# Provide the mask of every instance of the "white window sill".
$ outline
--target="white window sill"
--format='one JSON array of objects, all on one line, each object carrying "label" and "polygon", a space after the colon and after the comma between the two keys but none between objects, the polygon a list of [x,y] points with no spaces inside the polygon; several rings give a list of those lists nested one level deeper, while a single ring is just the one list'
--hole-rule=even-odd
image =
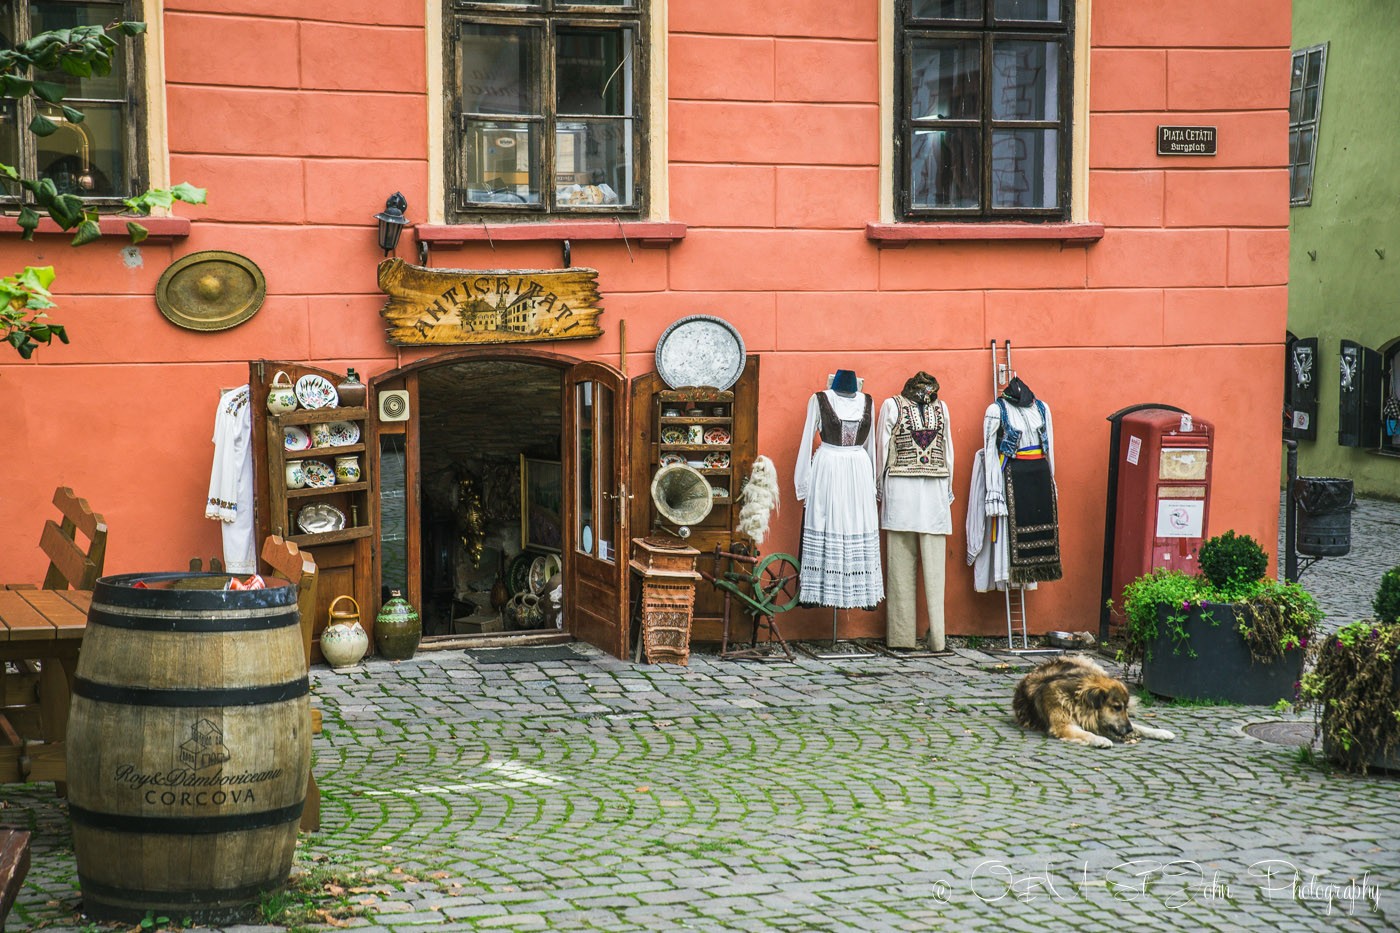
[{"label": "white window sill", "polygon": [[1054,240],[1070,246],[1086,246],[1101,239],[1104,234],[1104,224],[1091,222],[1069,223],[1021,223],[1007,222],[979,223],[975,222],[895,223],[871,223],[866,224],[866,238],[881,248],[904,248],[912,242],[1037,240]]},{"label": "white window sill", "polygon": [[687,224],[664,221],[587,220],[553,221],[510,223],[485,221],[474,224],[417,224],[413,229],[418,242],[432,248],[459,248],[468,243],[525,242],[561,242],[567,240],[626,240],[648,248],[666,248],[686,237]]}]

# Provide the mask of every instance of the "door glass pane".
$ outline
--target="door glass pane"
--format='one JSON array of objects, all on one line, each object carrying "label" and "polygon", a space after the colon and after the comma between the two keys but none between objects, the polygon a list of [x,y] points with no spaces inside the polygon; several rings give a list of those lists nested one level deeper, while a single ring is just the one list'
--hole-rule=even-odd
[{"label": "door glass pane", "polygon": [[81,124],[68,122],[58,108],[46,105],[39,109],[59,127],[57,131],[46,137],[35,137],[39,177],[52,179],[60,193],[70,193],[85,197],[124,196],[128,194],[125,159],[124,107],[110,104],[81,104],[85,117]]},{"label": "door glass pane", "polygon": [[380,520],[381,586],[407,593],[407,538],[405,446],[403,436],[387,435],[381,438],[379,482],[380,481]]},{"label": "door glass pane", "polygon": [[947,19],[980,20],[984,17],[982,0],[913,0],[911,7],[912,16],[921,19]]},{"label": "door glass pane", "polygon": [[911,179],[911,208],[974,208],[980,205],[980,147],[979,132],[975,127],[943,130],[922,130],[913,133],[910,157]]},{"label": "door glass pane", "polygon": [[466,150],[464,161],[465,183],[468,199],[473,202],[492,203],[540,203],[539,163],[539,125],[496,121],[467,121]]},{"label": "door glass pane", "polygon": [[540,54],[541,34],[538,28],[467,23],[459,24],[458,63],[458,80],[461,90],[463,111],[470,113],[526,115],[538,115],[542,109]]},{"label": "door glass pane", "polygon": [[632,115],[633,30],[627,28],[615,29],[585,29],[561,26],[557,32],[556,65],[556,110],[561,115]]},{"label": "door glass pane", "polygon": [[1059,22],[1063,17],[1061,0],[994,0],[995,4],[994,10],[996,20],[1006,20],[1045,22]]},{"label": "door glass pane", "polygon": [[997,207],[1050,208],[1057,207],[1058,131],[1052,130],[994,130],[992,138],[992,206]]},{"label": "door glass pane", "polygon": [[614,392],[609,388],[599,383],[594,383],[597,409],[596,452],[598,487],[598,557],[611,562],[616,560],[618,535],[620,530],[620,516],[617,497],[616,464],[614,455],[615,429],[614,420]]},{"label": "door glass pane", "polygon": [[915,38],[911,50],[912,72],[910,111],[912,119],[977,119],[980,115],[980,46],[975,40]]},{"label": "door glass pane", "polygon": [[1058,97],[1059,43],[1051,41],[995,41],[993,47],[992,106],[994,120],[1054,120],[1058,118]]},{"label": "door glass pane", "polygon": [[556,131],[556,201],[562,207],[616,206],[632,204],[634,188],[634,150],[633,121],[624,119],[559,122]]},{"label": "door glass pane", "polygon": [[[11,100],[0,101],[0,163],[13,167],[18,167],[19,155],[18,147],[19,139],[19,131],[17,113],[17,103]],[[0,189],[0,194],[10,194],[9,189]]]},{"label": "door glass pane", "polygon": [[590,382],[577,384],[575,401],[576,419],[575,429],[576,447],[575,455],[576,513],[575,545],[577,549],[586,554],[596,554],[597,540],[597,522],[595,514],[595,478],[597,471],[595,460],[594,413],[594,384]]},{"label": "door glass pane", "polygon": [[[103,25],[123,19],[121,4],[97,3],[40,2],[30,4],[30,17],[31,35],[55,29],[70,29],[78,26]],[[125,52],[132,40],[116,36],[117,47],[112,54],[112,70],[105,76],[74,77],[57,72],[43,75],[43,80],[65,84],[68,98],[122,100],[126,99],[125,80]]]}]

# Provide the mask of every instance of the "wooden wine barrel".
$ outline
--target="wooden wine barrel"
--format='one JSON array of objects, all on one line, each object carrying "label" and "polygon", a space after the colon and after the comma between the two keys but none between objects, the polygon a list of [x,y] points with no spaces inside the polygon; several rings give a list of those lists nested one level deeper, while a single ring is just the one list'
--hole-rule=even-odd
[{"label": "wooden wine barrel", "polygon": [[296,588],[274,580],[261,590],[222,591],[222,574],[128,574],[97,581],[76,672],[66,743],[69,804],[84,913],[101,920],[140,920],[147,912],[208,922],[237,919],[250,901],[287,883],[310,770],[308,679],[300,632]]}]

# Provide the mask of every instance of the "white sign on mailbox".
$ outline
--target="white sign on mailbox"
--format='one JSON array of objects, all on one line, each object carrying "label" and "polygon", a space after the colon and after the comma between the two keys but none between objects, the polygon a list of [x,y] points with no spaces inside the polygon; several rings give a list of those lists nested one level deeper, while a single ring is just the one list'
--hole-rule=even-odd
[{"label": "white sign on mailbox", "polygon": [[1185,500],[1169,499],[1158,500],[1156,538],[1196,538],[1202,536],[1205,502],[1200,499]]}]

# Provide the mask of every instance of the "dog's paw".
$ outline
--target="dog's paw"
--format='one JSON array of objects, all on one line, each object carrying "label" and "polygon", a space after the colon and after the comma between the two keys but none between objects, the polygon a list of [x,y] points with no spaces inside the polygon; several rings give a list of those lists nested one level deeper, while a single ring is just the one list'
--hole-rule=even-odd
[{"label": "dog's paw", "polygon": [[1091,734],[1088,738],[1084,739],[1084,744],[1097,748],[1110,748],[1114,745],[1113,741],[1105,737]]}]

